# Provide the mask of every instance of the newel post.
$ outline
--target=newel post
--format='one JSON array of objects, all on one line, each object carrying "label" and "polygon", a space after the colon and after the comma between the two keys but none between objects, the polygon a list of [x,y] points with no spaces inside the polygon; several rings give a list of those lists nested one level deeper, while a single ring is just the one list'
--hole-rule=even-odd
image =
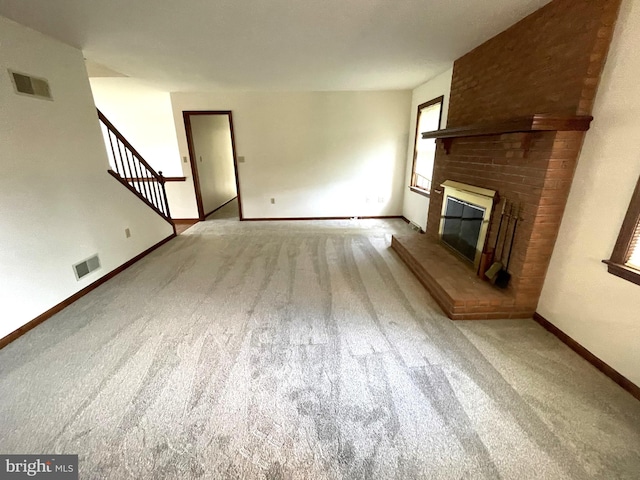
[{"label": "newel post", "polygon": [[168,200],[166,192],[165,183],[166,181],[162,173],[162,171],[159,171],[158,174],[159,179],[159,183],[160,183],[163,196],[165,212],[167,217],[171,219]]}]

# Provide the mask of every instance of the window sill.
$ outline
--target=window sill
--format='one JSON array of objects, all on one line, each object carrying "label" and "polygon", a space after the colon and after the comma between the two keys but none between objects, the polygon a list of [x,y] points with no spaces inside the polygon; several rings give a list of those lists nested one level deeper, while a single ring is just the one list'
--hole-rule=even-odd
[{"label": "window sill", "polygon": [[640,285],[640,271],[624,265],[616,263],[610,260],[603,260],[603,263],[607,264],[608,272],[614,275],[638,285]]},{"label": "window sill", "polygon": [[428,198],[430,197],[430,192],[426,190],[413,186],[409,186],[409,189],[413,192],[419,194]]}]

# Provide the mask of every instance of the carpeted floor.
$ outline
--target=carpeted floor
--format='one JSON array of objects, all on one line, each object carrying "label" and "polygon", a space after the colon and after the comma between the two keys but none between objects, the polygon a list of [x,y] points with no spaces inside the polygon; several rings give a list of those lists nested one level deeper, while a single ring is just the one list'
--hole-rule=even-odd
[{"label": "carpeted floor", "polygon": [[234,201],[205,222],[201,222],[76,303],[0,351],[0,453],[79,453],[81,479],[501,479],[636,479],[640,477],[640,404],[531,320],[467,322],[450,322],[389,247],[391,233],[409,231],[401,220],[238,222]]}]

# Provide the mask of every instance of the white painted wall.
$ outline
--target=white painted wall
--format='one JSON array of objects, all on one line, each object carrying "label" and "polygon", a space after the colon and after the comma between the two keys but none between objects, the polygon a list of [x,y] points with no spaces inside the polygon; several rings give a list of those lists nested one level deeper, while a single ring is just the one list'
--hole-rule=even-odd
[{"label": "white painted wall", "polygon": [[[240,194],[245,218],[292,217],[370,216],[400,215],[402,211],[404,172],[409,124],[408,111],[411,99],[411,91],[376,91],[372,92],[234,92],[208,93],[172,93],[171,97],[181,155],[188,155],[182,115],[182,110],[232,110],[237,154],[246,158],[245,163],[239,163]],[[270,198],[276,198],[276,204],[270,204]]]},{"label": "white painted wall", "polygon": [[206,216],[236,196],[236,184],[230,123],[229,116],[225,114],[213,114],[209,115],[190,115],[191,132],[204,212]]},{"label": "white painted wall", "polygon": [[165,184],[171,214],[173,218],[197,218],[197,210],[193,184],[189,164],[181,162],[169,93],[157,89],[138,79],[122,77],[96,77],[89,80],[96,105],[153,168],[157,171],[162,171],[165,177],[187,177],[186,182],[169,182]]},{"label": "white painted wall", "polygon": [[622,4],[618,22],[594,107],[594,120],[585,140],[558,238],[537,310],[543,316],[582,345],[636,384],[640,386],[640,287],[610,274],[600,260],[609,258],[640,172],[640,91],[637,86],[640,75],[640,57],[637,53],[637,46],[640,42],[640,3],[626,0]]},{"label": "white painted wall", "polygon": [[164,176],[183,176],[171,107],[170,94],[149,86],[144,82],[135,78],[119,77],[96,77],[89,78],[95,104],[102,112],[131,143],[156,171],[163,171]]},{"label": "white painted wall", "polygon": [[[0,51],[2,55],[0,74],[0,282],[0,339],[172,233],[172,227],[107,174],[108,163],[81,51],[53,40],[0,16]],[[48,79],[54,99],[52,102],[15,94],[6,67]],[[101,254],[102,268],[77,282],[71,265],[97,253]],[[127,240],[123,231],[129,227],[133,236]]]},{"label": "white painted wall", "polygon": [[169,204],[171,219],[198,219],[198,214],[194,186],[190,167],[187,171],[185,167],[185,172],[186,182],[166,182],[165,187]]},{"label": "white painted wall", "polygon": [[451,68],[440,74],[422,85],[415,88],[412,93],[408,146],[404,188],[403,216],[417,225],[419,225],[423,231],[426,230],[427,217],[429,205],[429,198],[411,191],[408,187],[411,185],[411,179],[417,115],[417,109],[419,105],[442,95],[444,95],[441,125],[441,128],[446,128],[450,93],[453,70],[453,65]]}]

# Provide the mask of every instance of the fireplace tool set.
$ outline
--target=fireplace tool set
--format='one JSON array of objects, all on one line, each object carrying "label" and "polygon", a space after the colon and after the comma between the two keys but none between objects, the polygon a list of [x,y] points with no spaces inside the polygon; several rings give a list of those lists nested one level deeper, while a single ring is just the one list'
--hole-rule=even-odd
[{"label": "fireplace tool set", "polygon": [[[508,270],[516,233],[517,225],[519,220],[520,208],[519,203],[517,206],[505,199],[503,204],[494,247],[494,263],[484,272],[484,276],[493,284],[501,288],[507,288],[511,275]],[[503,233],[502,226],[506,217],[506,226]],[[508,243],[508,251],[504,251]],[[501,243],[500,251],[498,254],[498,248]],[[503,260],[506,252],[506,262]]]}]

